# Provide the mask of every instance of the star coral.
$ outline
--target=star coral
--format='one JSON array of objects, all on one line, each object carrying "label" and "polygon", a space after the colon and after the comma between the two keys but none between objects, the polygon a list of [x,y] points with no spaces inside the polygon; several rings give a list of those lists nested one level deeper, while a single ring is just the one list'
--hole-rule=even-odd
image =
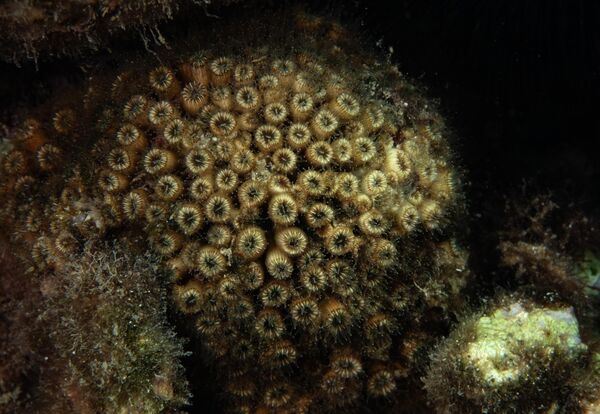
[{"label": "star coral", "polygon": [[[389,399],[414,366],[414,338],[429,336],[426,314],[441,309],[441,320],[452,311],[466,277],[466,255],[454,239],[451,223],[462,208],[459,180],[439,118],[394,67],[378,60],[347,42],[350,36],[341,26],[302,14],[294,19],[299,38],[285,40],[284,46],[249,44],[241,50],[225,45],[165,57],[159,66],[142,59],[117,75],[108,93],[97,86],[105,77],[93,78],[85,91],[82,108],[68,108],[72,121],[50,124],[42,118],[30,118],[17,133],[16,146],[3,160],[3,217],[18,241],[31,248],[30,263],[39,272],[50,274],[62,271],[90,240],[119,238],[129,244],[132,253],[150,249],[160,256],[171,277],[173,303],[199,336],[205,352],[212,358],[231,409],[238,412],[295,410],[299,412],[357,408],[366,398]],[[59,144],[77,141],[78,152]]]}]

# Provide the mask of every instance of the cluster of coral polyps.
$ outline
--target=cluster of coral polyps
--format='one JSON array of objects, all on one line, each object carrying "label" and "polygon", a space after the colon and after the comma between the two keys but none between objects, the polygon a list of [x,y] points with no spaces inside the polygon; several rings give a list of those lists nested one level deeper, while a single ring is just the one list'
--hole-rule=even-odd
[{"label": "cluster of coral polyps", "polygon": [[[282,53],[266,48],[249,49],[232,57],[211,49],[156,67],[141,66],[118,75],[106,107],[95,110],[97,123],[84,130],[76,124],[87,118],[74,109],[57,111],[51,124],[29,119],[3,163],[5,203],[3,214],[19,224],[18,237],[31,243],[32,258],[39,270],[52,271],[78,252],[86,239],[122,235],[161,254],[172,275],[174,300],[178,309],[190,319],[216,364],[228,399],[236,410],[326,410],[358,403],[365,398],[390,398],[410,370],[417,340],[429,328],[422,318],[429,308],[447,309],[461,285],[466,256],[444,232],[457,203],[457,178],[436,116],[393,67],[331,45],[335,30],[320,49],[318,37],[299,44],[295,53]],[[98,130],[99,136],[89,153],[63,174],[54,173],[74,157],[55,143]],[[95,99],[98,88],[89,87],[82,109]],[[311,31],[316,23],[301,20],[300,27]]]}]

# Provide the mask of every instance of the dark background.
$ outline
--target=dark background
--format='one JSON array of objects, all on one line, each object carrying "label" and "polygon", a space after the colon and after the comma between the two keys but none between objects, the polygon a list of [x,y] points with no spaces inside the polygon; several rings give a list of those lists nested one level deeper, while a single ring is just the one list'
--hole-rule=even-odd
[{"label": "dark background", "polygon": [[524,180],[532,182],[541,189],[551,189],[558,193],[569,192],[588,208],[593,209],[600,195],[598,180],[598,135],[600,84],[600,3],[582,0],[508,1],[476,0],[452,0],[448,1],[406,1],[392,10],[392,2],[372,2],[366,9],[366,26],[376,28],[384,37],[384,42],[394,46],[394,55],[403,70],[429,87],[430,95],[440,98],[440,106],[457,138],[457,149],[478,192],[484,189],[495,193],[510,191]]}]

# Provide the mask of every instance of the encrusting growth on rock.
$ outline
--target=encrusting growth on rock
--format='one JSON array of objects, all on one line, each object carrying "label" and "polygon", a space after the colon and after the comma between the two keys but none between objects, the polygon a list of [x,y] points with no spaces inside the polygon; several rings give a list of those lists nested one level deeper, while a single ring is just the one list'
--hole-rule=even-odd
[{"label": "encrusting growth on rock", "polygon": [[[554,308],[527,303],[514,298],[485,315],[469,319],[458,326],[433,354],[431,366],[425,379],[425,384],[430,400],[439,412],[548,412],[553,405],[569,396],[568,381],[582,374],[584,357],[587,348],[580,338],[579,325],[572,308],[561,306]],[[548,391],[541,394],[540,388]]]},{"label": "encrusting growth on rock", "polygon": [[[66,395],[65,407],[56,406],[56,412],[65,412],[67,406],[80,413],[138,411],[150,413],[168,412],[186,404],[188,395],[180,359],[184,354],[181,343],[167,324],[164,297],[166,291],[165,280],[156,257],[149,254],[132,257],[125,253],[120,244],[90,246],[67,262],[62,271],[49,277],[45,310],[40,317],[43,324],[58,325],[50,335],[55,351],[53,367],[62,366],[62,370],[52,374],[61,379],[58,385]],[[49,386],[44,392],[52,392]]]},{"label": "encrusting growth on rock", "polygon": [[[294,23],[302,41],[289,48],[250,46],[239,52],[217,47],[165,60],[160,66],[137,65],[129,83],[116,83],[109,96],[98,96],[97,88],[88,88],[81,111],[93,109],[98,137],[74,168],[61,170],[64,151],[56,143],[67,122],[58,122],[61,131],[35,119],[23,125],[14,150],[3,159],[2,192],[7,201],[2,207],[2,216],[19,224],[14,237],[31,246],[33,266],[40,272],[58,272],[92,239],[118,237],[131,243],[132,252],[150,248],[170,273],[173,303],[201,338],[206,352],[211,355],[233,412],[323,411],[356,408],[366,398],[389,400],[413,364],[403,353],[403,332],[428,329],[421,315],[431,307],[450,313],[467,273],[465,267],[466,255],[453,239],[449,224],[462,207],[459,182],[438,118],[397,70],[339,39],[340,26],[300,13]],[[32,213],[35,229],[25,229],[25,211]],[[21,176],[31,177],[32,184],[18,184]],[[74,119],[90,120],[88,111]]]}]

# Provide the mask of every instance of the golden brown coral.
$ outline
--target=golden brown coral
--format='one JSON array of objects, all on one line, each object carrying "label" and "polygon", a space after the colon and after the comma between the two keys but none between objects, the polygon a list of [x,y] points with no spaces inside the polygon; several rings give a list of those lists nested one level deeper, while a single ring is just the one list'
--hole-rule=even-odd
[{"label": "golden brown coral", "polygon": [[[307,43],[316,49],[265,56],[262,48],[228,56],[218,50],[195,55],[181,62],[165,59],[160,68],[140,66],[130,85],[120,81],[119,94],[112,95],[101,123],[102,138],[93,146],[98,169],[87,168],[92,186],[72,186],[57,202],[56,212],[38,212],[23,237],[32,239],[35,265],[49,272],[84,240],[110,230],[158,253],[171,277],[175,307],[194,322],[195,329],[218,369],[232,405],[256,411],[294,409],[305,412],[310,404],[322,410],[349,406],[363,396],[390,398],[397,386],[393,347],[407,295],[420,292],[412,281],[436,274],[433,234],[441,238],[444,221],[453,210],[457,194],[456,178],[441,138],[433,150],[421,128],[414,128],[393,103],[370,92],[356,73],[317,46],[314,39]],[[31,121],[21,130],[19,147],[3,160],[4,183],[13,197],[17,174],[41,170],[61,182],[53,163],[36,163],[39,151],[55,147],[54,138],[39,121]],[[65,117],[59,128],[68,132],[69,124]],[[24,213],[11,208],[9,212],[23,219]],[[260,378],[250,387],[247,378]]]}]

